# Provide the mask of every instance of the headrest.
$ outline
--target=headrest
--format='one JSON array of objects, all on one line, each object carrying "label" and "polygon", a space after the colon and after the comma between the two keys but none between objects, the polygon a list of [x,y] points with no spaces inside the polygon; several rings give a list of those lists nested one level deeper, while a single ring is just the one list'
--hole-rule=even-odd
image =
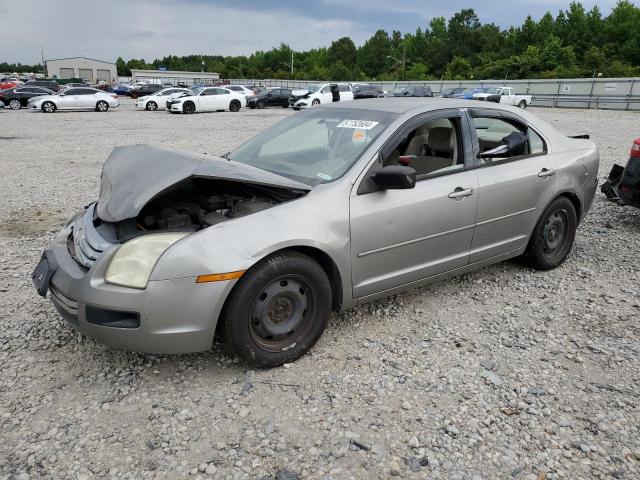
[{"label": "headrest", "polygon": [[452,153],[454,148],[453,128],[437,127],[431,130],[429,136],[428,144],[432,152],[437,152]]}]

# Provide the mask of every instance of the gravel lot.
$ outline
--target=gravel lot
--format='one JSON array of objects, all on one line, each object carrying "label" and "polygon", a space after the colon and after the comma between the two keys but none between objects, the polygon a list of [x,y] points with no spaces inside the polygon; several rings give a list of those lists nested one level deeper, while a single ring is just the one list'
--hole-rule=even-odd
[{"label": "gravel lot", "polygon": [[[0,116],[0,479],[93,479],[262,478],[266,479],[349,478],[523,479],[640,478],[640,301],[638,294],[640,262],[640,211],[611,205],[599,192],[586,221],[580,226],[572,254],[562,267],[550,272],[529,271],[514,260],[333,316],[325,335],[309,355],[281,369],[255,372],[226,358],[217,344],[211,353],[176,356],[140,355],[112,350],[74,333],[34,291],[29,276],[42,251],[61,224],[77,210],[97,197],[101,165],[113,146],[146,143],[198,152],[222,153],[291,112],[283,109],[177,116],[159,112],[136,112],[126,99],[120,109],[103,114],[93,112],[45,114],[5,111]],[[534,109],[565,133],[590,133],[601,150],[601,177],[607,174],[613,162],[624,162],[640,122],[637,112]]]}]

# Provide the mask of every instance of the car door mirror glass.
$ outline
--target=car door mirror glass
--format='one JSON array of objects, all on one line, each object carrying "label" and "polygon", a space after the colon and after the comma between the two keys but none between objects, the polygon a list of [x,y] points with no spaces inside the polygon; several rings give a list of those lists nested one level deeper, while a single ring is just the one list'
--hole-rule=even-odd
[{"label": "car door mirror glass", "polygon": [[406,166],[390,165],[384,167],[376,172],[372,177],[375,184],[382,189],[410,189],[415,187],[416,179],[416,173],[413,168]]}]

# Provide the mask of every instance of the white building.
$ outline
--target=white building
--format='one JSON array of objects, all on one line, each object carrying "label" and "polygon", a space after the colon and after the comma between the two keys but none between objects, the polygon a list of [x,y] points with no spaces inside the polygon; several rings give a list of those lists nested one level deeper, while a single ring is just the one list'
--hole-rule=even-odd
[{"label": "white building", "polygon": [[149,70],[131,69],[132,83],[140,81],[162,84],[187,84],[185,85],[202,84],[209,85],[218,81],[220,77],[219,73],[211,72],[196,72],[182,71],[160,70]]},{"label": "white building", "polygon": [[87,80],[93,84],[101,80],[110,83],[117,79],[117,71],[115,63],[109,62],[83,57],[70,57],[72,58],[52,59],[46,61],[46,69],[50,78],[59,79],[63,79],[78,78]]}]

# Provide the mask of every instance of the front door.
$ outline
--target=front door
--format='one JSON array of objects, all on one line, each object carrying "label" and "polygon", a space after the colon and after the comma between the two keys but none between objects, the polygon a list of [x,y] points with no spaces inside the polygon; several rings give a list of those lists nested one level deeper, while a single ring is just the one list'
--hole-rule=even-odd
[{"label": "front door", "polygon": [[528,140],[523,150],[499,158],[481,159],[482,163],[478,169],[479,193],[478,211],[470,258],[472,263],[524,248],[528,242],[533,227],[542,210],[555,195],[556,189],[556,164],[554,156],[548,153],[544,139],[523,120],[518,117],[496,117],[492,111],[472,110],[471,119],[476,136],[476,149],[482,152],[500,145],[502,139],[513,132],[521,132],[527,134]]},{"label": "front door", "polygon": [[382,155],[371,171],[388,165],[407,164],[418,172],[416,188],[403,190],[381,190],[370,187],[352,193],[350,211],[353,298],[361,298],[428,278],[467,265],[475,221],[478,196],[477,170],[469,169],[470,137],[458,111],[447,114],[432,114],[413,120],[383,147]]}]

